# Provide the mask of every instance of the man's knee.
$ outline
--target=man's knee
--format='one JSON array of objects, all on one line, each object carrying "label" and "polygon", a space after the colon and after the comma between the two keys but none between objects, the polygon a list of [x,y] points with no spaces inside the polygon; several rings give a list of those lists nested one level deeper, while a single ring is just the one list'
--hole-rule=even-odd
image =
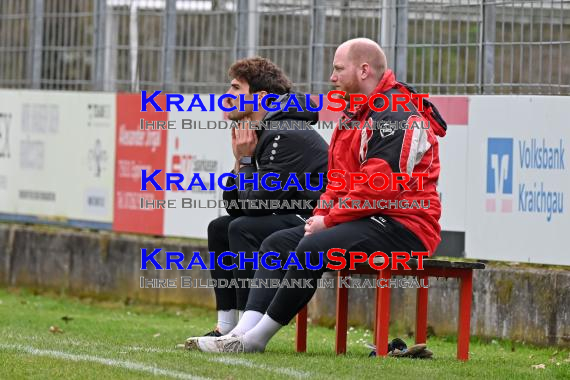
[{"label": "man's knee", "polygon": [[290,251],[294,251],[298,243],[298,239],[303,235],[297,236],[296,232],[292,229],[288,229],[275,232],[268,237],[264,239],[262,243],[260,248],[260,252],[264,253],[269,252],[278,252],[280,259],[285,260],[288,256]]},{"label": "man's knee", "polygon": [[319,247],[319,243],[318,239],[316,239],[315,235],[307,235],[302,238],[296,248],[296,252],[300,253],[301,252],[311,252],[321,250],[323,250],[322,247]]},{"label": "man's knee", "polygon": [[278,251],[279,247],[278,243],[282,240],[279,238],[280,232],[275,232],[268,237],[264,239],[262,243],[260,248],[260,252]]},{"label": "man's knee", "polygon": [[[326,247],[322,244],[322,240],[315,237],[315,235],[309,235],[304,237],[299,243],[295,250],[299,259],[304,260],[306,263],[308,259],[312,265],[318,265],[322,262],[323,258],[326,254]],[[322,254],[318,253],[322,251]]]},{"label": "man's knee", "polygon": [[207,231],[208,233],[208,237],[218,236],[221,234],[227,234],[228,229],[228,225],[229,225],[233,218],[229,216],[222,216],[213,220],[209,223]]},{"label": "man's knee", "polygon": [[241,236],[249,231],[256,228],[256,223],[260,223],[258,222],[255,217],[242,216],[235,219],[230,222],[228,230],[229,236],[237,236],[237,237]]}]

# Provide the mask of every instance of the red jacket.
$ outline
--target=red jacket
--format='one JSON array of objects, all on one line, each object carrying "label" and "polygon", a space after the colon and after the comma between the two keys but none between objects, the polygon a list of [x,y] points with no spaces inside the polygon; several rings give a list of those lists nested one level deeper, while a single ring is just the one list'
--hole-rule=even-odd
[{"label": "red jacket", "polygon": [[[439,220],[441,213],[441,205],[436,187],[440,169],[437,136],[445,136],[446,124],[430,101],[424,100],[424,111],[420,113],[417,109],[417,100],[408,103],[409,113],[399,106],[396,112],[390,111],[391,106],[384,112],[373,112],[366,103],[353,114],[345,110],[343,119],[347,122],[357,121],[371,125],[379,121],[407,121],[408,125],[415,121],[423,121],[425,126],[429,125],[429,129],[338,128],[340,124],[335,128],[329,150],[329,169],[340,169],[346,171],[347,186],[341,190],[333,191],[328,184],[326,192],[320,197],[321,201],[334,202],[334,208],[316,208],[313,214],[325,216],[324,221],[327,227],[374,215],[384,215],[395,219],[416,235],[432,256],[441,239]],[[390,179],[392,173],[427,173],[427,177],[423,179],[424,191],[418,190],[418,179],[408,181],[409,190],[405,191],[400,184],[394,192],[390,185],[386,190],[380,191],[372,189],[368,184],[356,184],[354,190],[349,190],[349,179],[347,174],[352,172],[366,173],[369,177],[376,172],[386,173]],[[429,208],[387,208],[383,209],[346,207],[339,207],[338,198],[347,198],[361,201],[361,207],[367,199],[371,203],[378,200],[407,200],[410,204],[415,200],[421,203],[424,199],[424,206],[429,199]],[[397,82],[392,71],[387,69],[373,93],[384,93],[390,100],[393,93],[409,93],[413,90],[404,84]],[[380,108],[383,103],[382,99],[377,99],[376,106]],[[379,187],[383,181],[379,179],[376,183]]]}]

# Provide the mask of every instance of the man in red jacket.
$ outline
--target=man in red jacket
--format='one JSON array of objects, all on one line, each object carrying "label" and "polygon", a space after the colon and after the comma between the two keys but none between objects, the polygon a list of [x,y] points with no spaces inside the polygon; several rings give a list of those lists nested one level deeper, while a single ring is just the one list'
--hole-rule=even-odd
[{"label": "man in red jacket", "polygon": [[[338,183],[329,183],[327,190],[321,197],[321,201],[333,202],[333,208],[316,209],[306,225],[276,232],[263,241],[260,252],[277,252],[282,263],[286,262],[290,251],[295,251],[303,267],[291,266],[287,269],[269,270],[261,267],[256,273],[255,279],[288,281],[297,280],[312,286],[251,289],[244,315],[236,327],[229,334],[219,338],[201,338],[186,345],[207,352],[261,352],[276,332],[290,321],[310,300],[316,290],[316,283],[326,269],[327,259],[322,253],[334,248],[371,253],[381,251],[389,254],[394,251],[427,251],[431,256],[440,241],[440,227],[438,222],[441,212],[439,197],[436,188],[440,168],[437,136],[444,136],[446,125],[429,101],[423,100],[423,111],[419,113],[417,100],[408,102],[406,111],[400,106],[395,112],[389,106],[384,112],[374,112],[366,103],[352,113],[345,110],[342,120],[349,123],[354,121],[382,127],[349,129],[337,127],[334,132],[329,150],[329,170],[336,169],[345,171],[346,187],[338,190]],[[339,46],[335,54],[331,81],[337,90],[346,91],[346,101],[350,94],[363,94],[369,97],[375,94],[385,94],[389,100],[394,93],[410,94],[412,89],[397,81],[392,71],[387,68],[386,58],[380,47],[372,40],[360,38],[348,41]],[[406,187],[398,185],[397,189],[376,190],[368,183],[355,184],[351,190],[349,174],[357,172],[370,176],[375,173],[384,173],[390,178],[393,173],[424,173],[423,184],[416,178],[408,182]],[[390,207],[385,209],[353,207],[344,207],[341,200],[351,199],[349,204],[383,201],[393,205],[401,205],[403,201],[429,201],[429,208],[418,207],[412,208]],[[391,128],[395,121],[427,126],[429,121],[429,129]],[[314,265],[322,264],[318,270],[308,269],[305,264],[308,260]],[[373,105],[382,109],[383,101],[380,97]],[[381,178],[374,188],[383,185]]]}]

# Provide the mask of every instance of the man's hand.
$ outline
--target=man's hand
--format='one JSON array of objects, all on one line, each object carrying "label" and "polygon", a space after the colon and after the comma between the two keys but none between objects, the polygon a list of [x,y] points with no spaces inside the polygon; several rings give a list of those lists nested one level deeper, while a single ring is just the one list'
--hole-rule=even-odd
[{"label": "man's hand", "polygon": [[237,128],[232,129],[232,150],[235,158],[239,161],[240,158],[246,156],[253,156],[255,151],[256,146],[258,141],[257,135],[255,130],[249,128],[250,124],[249,123],[251,120],[248,118],[243,118],[239,123]]},{"label": "man's hand", "polygon": [[307,220],[305,227],[305,236],[327,229],[327,228],[324,222],[324,216],[313,216]]},{"label": "man's hand", "polygon": [[231,131],[231,136],[232,150],[233,154],[236,159],[236,162],[240,161],[239,160],[237,149],[236,130],[237,129],[232,128]]}]

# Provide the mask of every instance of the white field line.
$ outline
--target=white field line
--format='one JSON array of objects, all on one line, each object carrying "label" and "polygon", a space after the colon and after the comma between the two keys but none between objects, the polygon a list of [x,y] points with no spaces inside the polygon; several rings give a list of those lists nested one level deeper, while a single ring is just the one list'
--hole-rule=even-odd
[{"label": "white field line", "polygon": [[[311,373],[297,370],[285,367],[274,367],[263,364],[258,364],[252,361],[241,358],[221,357],[213,357],[209,358],[202,358],[209,362],[237,366],[243,366],[249,368],[259,369],[296,378],[305,378],[310,377]],[[123,347],[128,351],[148,352],[157,353],[163,353],[172,352],[175,350],[170,350],[146,347],[132,346]]]},{"label": "white field line", "polygon": [[[259,364],[242,358],[220,357],[212,357],[210,358],[201,358],[209,362],[243,367],[268,371],[271,372],[296,378],[304,378],[311,377],[312,373],[297,370],[285,367],[275,367],[263,364]],[[42,356],[53,356],[48,353],[56,353],[78,357],[77,359],[68,359],[78,361],[82,360],[87,361],[93,361],[88,359],[82,359],[83,357],[88,358],[94,358],[98,360],[119,362],[124,363],[131,363],[137,365],[142,365],[137,363],[97,357],[89,355],[77,354],[69,354],[64,352],[39,350],[32,347],[27,347],[23,345],[9,345],[0,343],[0,349],[10,349],[29,352],[28,350],[34,350],[34,352],[47,352]],[[150,347],[132,346],[117,346],[118,352],[134,352],[157,353],[166,353],[179,351],[174,349],[163,349]],[[177,372],[178,375],[165,375],[175,377],[182,374],[184,379],[201,379],[184,373]],[[39,337],[33,336],[27,338],[33,340],[40,341]],[[155,370],[154,367],[144,366],[148,369]],[[81,343],[77,345],[85,346],[88,343]],[[93,342],[88,344],[93,347]],[[40,355],[39,353],[31,353],[33,354]]]},{"label": "white field line", "polygon": [[60,351],[50,350],[42,350],[21,345],[5,344],[0,344],[0,349],[11,350],[15,350],[37,356],[46,356],[66,360],[78,362],[79,361],[83,361],[96,363],[112,367],[116,367],[158,375],[166,376],[179,379],[190,380],[206,380],[207,378],[196,376],[182,372],[163,369],[129,361],[111,359],[82,354],[72,354]]}]

